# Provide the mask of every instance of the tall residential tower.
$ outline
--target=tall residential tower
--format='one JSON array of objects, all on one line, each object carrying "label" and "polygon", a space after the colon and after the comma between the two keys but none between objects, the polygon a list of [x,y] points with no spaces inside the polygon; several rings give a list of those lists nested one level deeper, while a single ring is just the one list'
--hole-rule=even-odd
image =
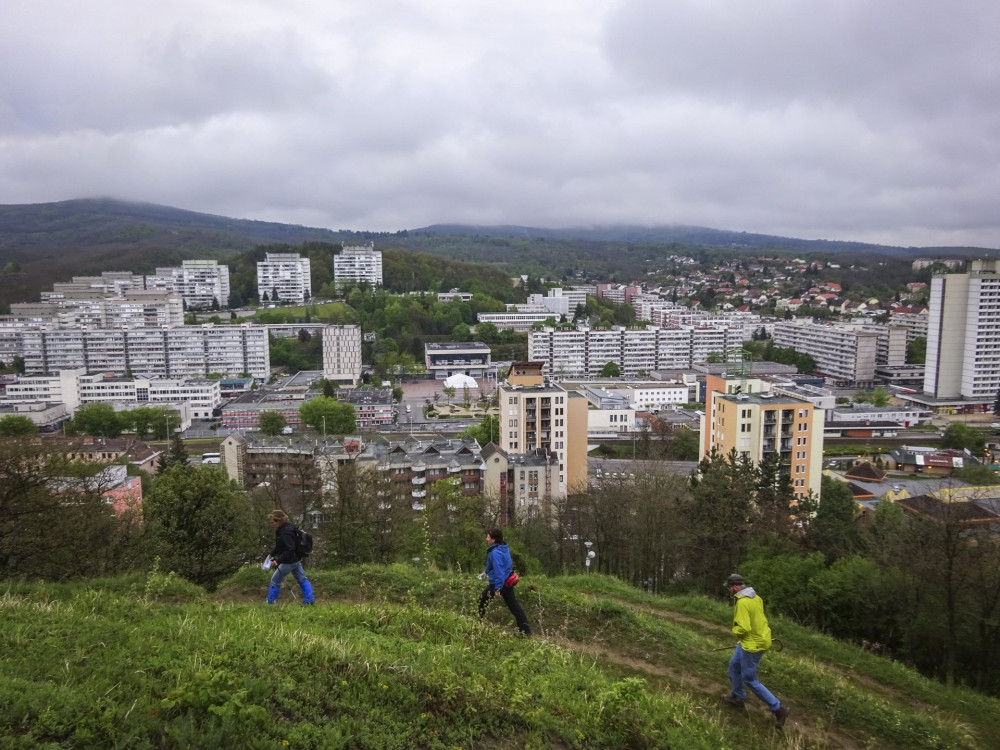
[{"label": "tall residential tower", "polygon": [[943,274],[934,277],[931,282],[926,357],[926,367],[923,388],[924,394],[940,400],[961,400],[974,410],[991,408],[1000,390],[1000,265],[996,260],[970,262],[967,272]]}]

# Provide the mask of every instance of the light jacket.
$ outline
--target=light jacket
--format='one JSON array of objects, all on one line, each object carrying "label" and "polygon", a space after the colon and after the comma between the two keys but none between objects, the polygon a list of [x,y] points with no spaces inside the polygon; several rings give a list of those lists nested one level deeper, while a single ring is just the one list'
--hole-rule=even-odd
[{"label": "light jacket", "polygon": [[735,605],[732,631],[737,637],[744,651],[751,652],[767,651],[771,646],[772,639],[762,600],[751,587],[745,587],[735,594]]},{"label": "light jacket", "polygon": [[507,578],[511,574],[513,567],[512,560],[507,543],[492,544],[488,549],[485,571],[490,585],[497,590],[503,589]]}]

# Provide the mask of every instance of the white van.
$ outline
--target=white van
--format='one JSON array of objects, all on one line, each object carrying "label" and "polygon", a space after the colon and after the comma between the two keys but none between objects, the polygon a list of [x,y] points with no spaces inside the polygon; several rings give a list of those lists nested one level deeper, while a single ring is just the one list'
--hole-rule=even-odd
[{"label": "white van", "polygon": [[203,465],[208,464],[221,464],[221,457],[220,453],[203,453],[201,458],[201,462]]}]

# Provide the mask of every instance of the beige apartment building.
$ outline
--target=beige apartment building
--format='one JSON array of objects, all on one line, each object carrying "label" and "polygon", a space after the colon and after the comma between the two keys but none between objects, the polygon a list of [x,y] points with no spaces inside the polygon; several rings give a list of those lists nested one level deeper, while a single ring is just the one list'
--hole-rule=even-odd
[{"label": "beige apartment building", "polygon": [[534,454],[546,457],[558,467],[558,491],[560,497],[585,490],[587,482],[587,400],[583,395],[569,391],[557,384],[550,382],[544,373],[544,364],[540,362],[514,362],[507,379],[499,385],[499,433],[497,445],[508,458],[516,454]]},{"label": "beige apartment building", "polygon": [[819,496],[822,468],[824,411],[817,408],[809,401],[769,390],[771,384],[758,379],[707,375],[706,380],[706,409],[701,421],[702,455],[707,457],[715,450],[724,455],[733,450],[759,464],[768,454],[777,454],[782,471],[790,478],[795,496],[801,498],[812,492]]}]

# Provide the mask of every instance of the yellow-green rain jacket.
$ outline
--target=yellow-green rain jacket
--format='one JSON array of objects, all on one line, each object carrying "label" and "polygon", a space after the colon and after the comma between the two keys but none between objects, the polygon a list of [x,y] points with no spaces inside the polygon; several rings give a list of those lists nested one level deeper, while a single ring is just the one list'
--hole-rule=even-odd
[{"label": "yellow-green rain jacket", "polygon": [[771,631],[764,613],[763,602],[751,587],[746,587],[735,594],[736,599],[732,631],[737,637],[744,651],[751,652],[767,651],[772,645]]}]

